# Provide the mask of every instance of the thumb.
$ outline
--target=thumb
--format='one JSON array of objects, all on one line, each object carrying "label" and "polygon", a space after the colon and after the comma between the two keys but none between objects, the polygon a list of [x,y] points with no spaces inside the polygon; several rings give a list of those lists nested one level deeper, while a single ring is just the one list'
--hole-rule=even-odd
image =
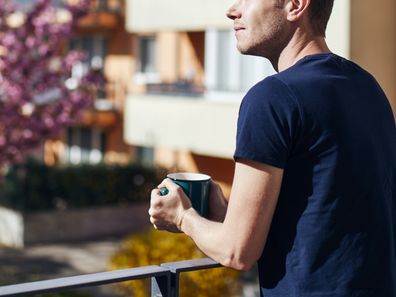
[{"label": "thumb", "polygon": [[159,189],[164,188],[168,188],[166,189],[171,190],[178,187],[178,185],[173,182],[170,178],[165,178],[158,186]]}]

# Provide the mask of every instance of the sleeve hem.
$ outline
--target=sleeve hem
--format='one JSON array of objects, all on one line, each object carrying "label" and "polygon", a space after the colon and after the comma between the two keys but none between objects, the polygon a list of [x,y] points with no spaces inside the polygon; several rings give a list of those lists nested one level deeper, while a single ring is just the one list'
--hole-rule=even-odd
[{"label": "sleeve hem", "polygon": [[281,162],[283,161],[276,160],[269,158],[259,158],[255,157],[243,156],[235,154],[233,157],[234,161],[237,162],[239,161],[237,160],[247,160],[260,163],[265,164],[276,167],[281,169],[285,169],[286,162]]}]

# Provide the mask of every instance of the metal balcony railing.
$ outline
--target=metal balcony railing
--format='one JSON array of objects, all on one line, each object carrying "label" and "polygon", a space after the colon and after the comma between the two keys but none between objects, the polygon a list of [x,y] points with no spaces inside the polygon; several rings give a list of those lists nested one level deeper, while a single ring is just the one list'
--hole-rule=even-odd
[{"label": "metal balcony railing", "polygon": [[146,92],[149,94],[169,95],[176,96],[199,97],[203,95],[205,90],[204,86],[195,84],[187,81],[182,80],[172,83],[152,83],[146,84]]},{"label": "metal balcony railing", "polygon": [[179,273],[221,267],[220,264],[208,258],[202,259],[166,263],[159,265],[145,266],[141,267],[119,270],[81,275],[48,280],[25,283],[5,286],[0,286],[0,296],[27,296],[42,293],[57,292],[69,289],[83,288],[131,280],[135,280],[145,278],[151,278],[151,297],[179,297]]}]

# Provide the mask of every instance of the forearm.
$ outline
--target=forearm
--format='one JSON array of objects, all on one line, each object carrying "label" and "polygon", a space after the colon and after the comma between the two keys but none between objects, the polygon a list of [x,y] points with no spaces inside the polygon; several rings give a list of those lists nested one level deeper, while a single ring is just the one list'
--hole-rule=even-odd
[{"label": "forearm", "polygon": [[208,256],[223,265],[229,267],[240,270],[249,270],[254,263],[256,259],[250,258],[246,258],[240,243],[231,230],[228,230],[224,223],[207,220],[199,215],[193,208],[187,210],[183,217],[180,228],[182,232],[183,232],[192,238],[200,250]]}]

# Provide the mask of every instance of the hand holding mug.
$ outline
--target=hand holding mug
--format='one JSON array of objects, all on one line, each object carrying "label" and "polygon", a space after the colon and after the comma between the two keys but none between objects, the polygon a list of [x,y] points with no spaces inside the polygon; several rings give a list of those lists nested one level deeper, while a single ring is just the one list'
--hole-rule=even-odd
[{"label": "hand holding mug", "polygon": [[[172,232],[180,232],[180,229],[184,213],[186,211],[192,207],[191,203],[188,197],[186,196],[181,187],[176,184],[171,180],[167,178],[158,186],[160,187],[151,191],[151,200],[149,212],[150,217],[150,221],[156,229],[165,230]],[[168,192],[166,196],[162,196],[160,193],[160,188],[167,188]]]},{"label": "hand holding mug", "polygon": [[209,194],[210,192],[211,180],[210,176],[197,173],[172,173],[158,186],[158,188],[153,190],[151,196],[151,206],[149,212],[150,216],[150,220],[154,227],[161,230],[166,230],[172,232],[178,232],[181,227],[181,223],[185,212],[192,207],[202,216],[207,217],[208,213]]},{"label": "hand holding mug", "polygon": [[[210,196],[211,186],[212,182],[211,177],[205,174],[197,173],[172,173],[167,175],[168,178],[172,180],[175,184],[179,185],[190,200],[194,209],[203,217],[208,217],[209,194]],[[169,190],[165,187],[160,186],[160,195],[166,196]]]}]

